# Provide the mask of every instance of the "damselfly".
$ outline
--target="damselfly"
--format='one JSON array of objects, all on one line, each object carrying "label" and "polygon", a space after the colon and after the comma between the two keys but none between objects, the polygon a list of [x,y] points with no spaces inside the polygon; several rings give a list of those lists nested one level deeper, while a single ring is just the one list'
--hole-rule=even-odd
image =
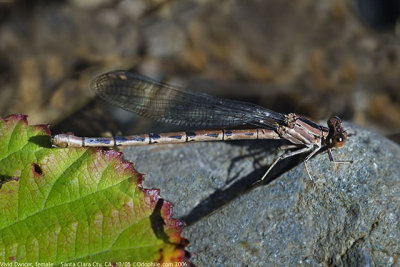
[{"label": "damselfly", "polygon": [[[136,146],[154,144],[179,143],[195,141],[239,140],[248,139],[284,139],[292,143],[294,150],[288,151],[277,158],[272,164],[262,178],[263,180],[271,170],[279,161],[301,153],[308,153],[304,160],[307,172],[311,178],[306,162],[321,149],[326,148],[331,161],[337,163],[346,163],[350,161],[335,161],[332,156],[331,149],[343,147],[347,139],[347,133],[343,128],[340,119],[336,116],[329,119],[326,127],[319,125],[304,117],[294,113],[284,114],[273,111],[252,103],[219,98],[203,93],[188,91],[135,74],[125,71],[113,71],[99,76],[91,82],[90,87],[98,96],[125,109],[155,120],[183,126],[219,128],[219,130],[201,130],[154,134],[108,137],[79,137],[69,134],[60,134],[52,137],[53,145],[59,147],[101,147],[124,146]],[[240,125],[252,125],[251,129],[239,129],[233,130],[228,128]]]}]

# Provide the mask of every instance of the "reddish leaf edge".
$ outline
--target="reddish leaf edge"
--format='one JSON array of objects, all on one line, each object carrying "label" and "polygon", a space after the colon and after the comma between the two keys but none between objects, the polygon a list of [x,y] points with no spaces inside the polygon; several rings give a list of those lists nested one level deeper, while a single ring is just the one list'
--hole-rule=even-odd
[{"label": "reddish leaf edge", "polygon": [[0,116],[0,121],[4,122],[6,124],[15,124],[21,122],[25,125],[28,126],[33,127],[39,130],[40,130],[50,136],[51,134],[50,128],[50,124],[43,124],[33,125],[29,125],[28,120],[28,115],[20,114],[12,114],[5,117],[4,118]]},{"label": "reddish leaf edge", "polygon": [[[168,259],[164,258],[162,249],[159,252],[158,262],[187,262],[189,267],[193,264],[190,262],[191,254],[184,249],[190,244],[189,240],[181,236],[185,223],[176,219],[172,218],[173,212],[173,205],[160,197],[160,189],[154,188],[151,189],[143,188],[143,182],[145,175],[136,171],[132,162],[126,161],[123,158],[123,153],[112,149],[96,148],[86,148],[96,154],[100,152],[109,159],[117,160],[120,165],[126,170],[132,173],[132,176],[138,177],[137,182],[138,189],[142,191],[153,202],[157,203],[152,215],[153,220],[161,219],[159,222],[153,221],[153,225],[158,226],[162,225],[162,233],[159,238],[169,237],[165,241],[173,245],[175,245],[177,254]],[[28,115],[20,114],[12,114],[3,118],[0,115],[0,121],[4,122],[6,125],[15,124],[22,122],[24,125],[35,128],[47,135],[50,142],[51,135],[50,124],[29,125],[28,119]],[[37,167],[33,163],[32,167],[37,173]],[[65,149],[72,149],[70,148],[62,148]],[[47,148],[44,145],[43,148]],[[160,229],[154,229],[155,231]]]},{"label": "reddish leaf edge", "polygon": [[111,160],[117,160],[119,164],[125,171],[129,171],[133,176],[138,177],[137,182],[138,187],[147,197],[148,195],[150,201],[155,204],[155,208],[150,216],[152,223],[153,232],[158,233],[158,238],[161,238],[165,242],[175,246],[176,249],[174,254],[169,258],[165,258],[162,250],[159,251],[159,256],[157,261],[160,263],[167,262],[185,262],[190,263],[189,260],[191,256],[189,252],[183,249],[189,245],[189,241],[181,236],[185,223],[176,219],[172,218],[173,212],[173,205],[169,202],[160,197],[160,189],[155,188],[151,189],[143,188],[143,182],[145,175],[136,171],[132,162],[126,161],[123,158],[123,152],[117,151],[112,149],[96,148],[87,148],[96,153],[102,153],[107,158]]}]

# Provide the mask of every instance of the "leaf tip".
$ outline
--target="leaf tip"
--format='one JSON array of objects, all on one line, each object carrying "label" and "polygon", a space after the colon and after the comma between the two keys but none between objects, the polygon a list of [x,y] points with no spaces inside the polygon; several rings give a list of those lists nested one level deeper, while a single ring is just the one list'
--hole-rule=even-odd
[{"label": "leaf tip", "polygon": [[144,193],[148,196],[152,204],[153,203],[157,203],[159,199],[159,194],[160,190],[158,189],[143,189]]},{"label": "leaf tip", "polygon": [[50,126],[49,124],[40,124],[38,125],[34,125],[34,127],[50,136],[51,135]]},{"label": "leaf tip", "polygon": [[[0,117],[0,121],[4,122],[5,123],[17,124],[19,122],[23,123],[26,127],[27,126],[29,125],[28,120],[28,116],[23,114],[12,114],[5,117],[4,118]],[[45,133],[45,134],[49,135],[51,134],[49,126],[51,126],[48,124],[38,124],[40,125],[36,125],[30,126],[35,128],[41,132]]]},{"label": "leaf tip", "polygon": [[14,114],[7,116],[3,119],[2,120],[6,122],[17,122],[21,121],[22,122],[26,125],[28,125],[27,117],[28,117],[27,115],[19,114]]}]

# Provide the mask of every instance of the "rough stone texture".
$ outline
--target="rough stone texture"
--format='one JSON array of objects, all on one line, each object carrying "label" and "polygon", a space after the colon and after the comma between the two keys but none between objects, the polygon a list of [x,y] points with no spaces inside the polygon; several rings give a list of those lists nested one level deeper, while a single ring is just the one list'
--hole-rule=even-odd
[{"label": "rough stone texture", "polygon": [[[351,135],[346,146],[332,152],[336,160],[353,159],[353,164],[332,164],[325,153],[319,154],[307,164],[315,181],[309,180],[302,162],[276,178],[277,172],[262,185],[254,185],[275,156],[276,143],[259,141],[237,142],[192,143],[181,145],[160,145],[125,149],[125,158],[134,162],[136,170],[146,174],[144,186],[160,188],[162,197],[174,204],[174,216],[189,223],[183,234],[192,243],[188,248],[193,254],[193,262],[199,266],[293,266],[298,265],[319,266],[399,266],[400,244],[400,147],[381,136],[346,122],[345,127]],[[278,166],[278,173],[294,166],[290,160]]]}]

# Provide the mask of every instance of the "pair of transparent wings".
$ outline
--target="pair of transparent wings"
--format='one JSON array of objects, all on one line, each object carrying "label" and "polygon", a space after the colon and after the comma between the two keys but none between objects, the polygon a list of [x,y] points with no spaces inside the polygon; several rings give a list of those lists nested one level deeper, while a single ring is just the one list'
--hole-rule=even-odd
[{"label": "pair of transparent wings", "polygon": [[277,125],[284,123],[285,119],[284,115],[251,103],[220,98],[203,93],[187,91],[180,88],[163,83],[155,81],[146,77],[125,71],[113,71],[99,76],[92,81],[90,85],[91,90],[97,95],[105,100],[121,107],[124,109],[155,120],[183,126],[198,127],[204,128],[227,127],[248,124],[263,128],[276,129]]}]

